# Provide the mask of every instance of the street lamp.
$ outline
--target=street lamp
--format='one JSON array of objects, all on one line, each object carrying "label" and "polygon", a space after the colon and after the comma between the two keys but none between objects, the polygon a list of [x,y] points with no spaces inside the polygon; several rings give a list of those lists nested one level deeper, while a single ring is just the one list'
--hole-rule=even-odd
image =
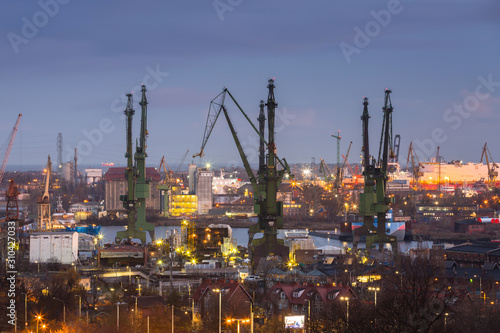
[{"label": "street lamp", "polygon": [[447,316],[450,314],[448,313],[443,314],[445,315],[444,320],[444,330],[446,333],[447,329]]},{"label": "street lamp", "polygon": [[119,329],[119,306],[127,303],[123,302],[118,302],[116,303],[117,309],[117,332],[121,331]]},{"label": "street lamp", "polygon": [[227,322],[229,324],[234,321],[237,321],[237,333],[240,333],[240,322],[246,323],[250,322],[250,319],[238,319],[234,318],[236,319],[228,319]]},{"label": "street lamp", "polygon": [[25,324],[26,328],[28,326],[27,315],[27,294],[25,293],[21,293],[25,295]]},{"label": "street lamp", "polygon": [[305,301],[308,303],[308,310],[307,325],[308,328],[307,331],[310,332],[310,301],[309,299]]},{"label": "street lamp", "polygon": [[134,315],[134,332],[136,332],[137,326],[136,324],[138,312],[137,314],[137,296],[131,296],[135,298],[135,302]]},{"label": "street lamp", "polygon": [[[481,276],[475,275],[474,276],[475,278],[479,278],[480,282],[479,289],[480,295],[479,295],[481,299],[482,295],[482,280]],[[484,302],[486,301],[483,301],[483,306],[484,304]],[[483,298],[485,299],[485,297]]]},{"label": "street lamp", "polygon": [[39,323],[39,322],[42,318],[42,316],[40,315],[38,315],[35,317],[37,321],[37,333],[38,333]]},{"label": "street lamp", "polygon": [[348,302],[347,303],[346,320],[347,326],[348,328],[349,324],[349,299],[351,298],[347,297],[340,297],[340,300]]},{"label": "street lamp", "polygon": [[65,313],[65,302],[62,300],[58,298],[54,297],[52,298],[59,301],[61,301],[63,304],[63,321],[65,324],[65,316],[66,318]]},{"label": "street lamp", "polygon": [[172,333],[174,333],[174,306],[172,303]]},{"label": "street lamp", "polygon": [[376,308],[377,305],[377,292],[381,290],[380,289],[379,287],[369,287],[368,290],[373,291],[374,291],[375,295],[374,300],[374,304]]},{"label": "street lamp", "polygon": [[222,290],[220,289],[214,289],[213,291],[219,294],[219,333],[221,333],[222,332],[221,327],[221,296]]}]

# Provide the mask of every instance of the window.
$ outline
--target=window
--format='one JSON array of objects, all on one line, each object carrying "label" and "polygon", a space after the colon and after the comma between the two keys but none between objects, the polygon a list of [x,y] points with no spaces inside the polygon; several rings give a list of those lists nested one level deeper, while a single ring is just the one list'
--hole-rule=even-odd
[{"label": "window", "polygon": [[280,296],[283,300],[285,297],[285,292],[282,291],[280,294]]},{"label": "window", "polygon": [[298,312],[298,305],[295,304],[293,307],[293,311],[296,312]]}]

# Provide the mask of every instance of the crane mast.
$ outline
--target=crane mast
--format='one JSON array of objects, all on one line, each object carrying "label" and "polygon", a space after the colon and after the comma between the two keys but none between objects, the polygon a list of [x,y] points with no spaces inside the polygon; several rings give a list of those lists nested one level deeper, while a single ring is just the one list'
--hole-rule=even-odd
[{"label": "crane mast", "polygon": [[146,236],[145,231],[149,232],[152,240],[154,240],[154,226],[150,223],[146,222],[146,200],[149,196],[150,185],[146,173],[145,160],[147,156],[146,151],[146,139],[148,134],[147,127],[147,107],[146,88],[143,84],[141,88],[142,95],[141,102],[141,126],[139,142],[136,148],[136,153],[132,155],[132,121],[134,113],[132,94],[127,94],[127,105],[124,113],[127,120],[126,127],[126,136],[127,148],[125,156],[127,160],[126,178],[128,183],[127,195],[120,195],[120,200],[123,201],[123,205],[126,210],[128,215],[127,219],[128,225],[127,230],[118,232],[117,237],[118,242],[124,239],[131,239],[135,238],[140,239],[142,244],[146,245]]},{"label": "crane mast", "polygon": [[341,179],[340,164],[340,143],[341,139],[340,130],[338,130],[338,134],[336,135],[330,135],[337,140],[337,154],[336,171],[335,188],[339,191],[342,181]]},{"label": "crane mast", "polygon": [[52,228],[50,208],[50,197],[49,190],[50,186],[51,166],[52,168],[51,160],[49,154],[45,172],[46,172],[44,186],[42,190],[44,191],[38,199],[37,205],[38,211],[38,229],[50,229]]},{"label": "crane mast", "polygon": [[[364,222],[362,227],[358,228],[354,236],[354,247],[356,248],[361,236],[366,236],[366,249],[370,249],[373,244],[379,244],[380,251],[385,243],[390,243],[395,254],[397,250],[397,239],[392,236],[388,236],[385,231],[386,223],[386,215],[389,209],[389,204],[393,202],[393,198],[386,195],[386,184],[388,179],[387,170],[390,153],[392,129],[392,115],[393,109],[390,97],[391,90],[386,89],[385,94],[385,100],[383,109],[384,115],[382,129],[378,163],[375,165],[374,161],[370,161],[369,140],[368,121],[370,117],[368,111],[368,99],[364,97],[364,107],[362,116],[363,132],[363,162],[364,170],[363,174],[365,179],[364,187],[364,191],[360,196],[359,210]],[[377,227],[374,226],[374,217],[377,216]]]},{"label": "crane mast", "polygon": [[17,132],[20,121],[22,115],[21,112],[18,116],[17,120],[13,129],[10,135],[10,138],[2,164],[0,168],[0,183],[1,185],[6,168],[7,164],[13,145]]}]

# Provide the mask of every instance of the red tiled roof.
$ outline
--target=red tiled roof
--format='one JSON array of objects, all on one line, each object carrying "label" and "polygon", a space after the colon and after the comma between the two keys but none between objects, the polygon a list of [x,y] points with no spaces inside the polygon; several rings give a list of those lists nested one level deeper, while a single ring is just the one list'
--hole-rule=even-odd
[{"label": "red tiled roof", "polygon": [[[268,295],[272,295],[274,293],[278,293],[283,290],[288,300],[291,304],[295,304],[302,305],[307,304],[307,300],[311,299],[315,293],[319,294],[322,299],[324,303],[349,295],[350,298],[357,298],[353,292],[350,287],[339,287],[327,285],[315,286],[317,285],[287,284],[278,283],[272,286]],[[304,290],[299,297],[293,297],[294,291],[300,291]],[[328,294],[335,294],[334,298],[329,300],[328,298]]]},{"label": "red tiled roof", "polygon": [[[104,177],[106,181],[119,180],[125,180],[126,168],[127,167],[113,167],[109,168]],[[146,167],[146,179],[150,179],[152,180],[159,181],[161,178],[161,174],[153,167]]]},{"label": "red tiled roof", "polygon": [[241,288],[248,296],[251,301],[251,297],[245,289],[240,283],[234,282],[227,282],[223,281],[219,282],[215,281],[213,282],[209,281],[205,281],[194,291],[193,297],[197,302],[208,292],[215,289],[219,289],[224,291],[221,296],[222,300],[228,301],[232,296],[237,289],[237,288]]}]

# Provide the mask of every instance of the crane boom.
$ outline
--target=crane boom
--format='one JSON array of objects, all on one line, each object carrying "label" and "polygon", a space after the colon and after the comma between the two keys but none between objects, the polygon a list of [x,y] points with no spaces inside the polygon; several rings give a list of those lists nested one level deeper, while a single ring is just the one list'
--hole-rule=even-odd
[{"label": "crane boom", "polygon": [[17,120],[13,129],[11,133],[9,142],[2,164],[0,168],[0,183],[2,182],[5,171],[10,154],[11,151],[13,146],[14,141],[18,128],[22,114],[20,113],[18,116]]},{"label": "crane boom", "polygon": [[414,180],[414,184],[418,187],[418,182],[420,178],[423,175],[420,169],[425,167],[419,162],[418,157],[413,147],[412,142],[410,142],[409,150],[408,153],[407,162],[408,164],[411,158],[412,168],[412,172]]},{"label": "crane boom", "polygon": [[498,175],[498,171],[495,170],[498,168],[498,165],[494,163],[493,159],[489,150],[487,146],[487,143],[485,143],[482,152],[480,163],[482,163],[483,159],[484,158],[485,158],[487,166],[488,172],[488,180],[489,186],[493,186],[495,182]]}]

